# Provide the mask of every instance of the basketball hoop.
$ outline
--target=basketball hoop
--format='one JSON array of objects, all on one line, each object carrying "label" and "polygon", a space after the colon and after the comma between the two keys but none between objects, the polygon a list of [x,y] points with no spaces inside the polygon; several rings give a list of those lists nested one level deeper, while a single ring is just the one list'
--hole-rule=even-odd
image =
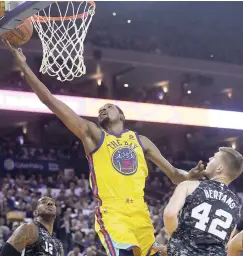
[{"label": "basketball hoop", "polygon": [[43,57],[40,72],[49,74],[51,76],[56,76],[59,81],[70,81],[77,77],[79,77],[86,73],[86,68],[84,64],[83,52],[84,50],[84,41],[90,24],[95,13],[95,3],[91,1],[82,1],[78,2],[74,1],[70,1],[66,2],[55,2],[31,17],[34,26],[41,40],[43,49]]}]

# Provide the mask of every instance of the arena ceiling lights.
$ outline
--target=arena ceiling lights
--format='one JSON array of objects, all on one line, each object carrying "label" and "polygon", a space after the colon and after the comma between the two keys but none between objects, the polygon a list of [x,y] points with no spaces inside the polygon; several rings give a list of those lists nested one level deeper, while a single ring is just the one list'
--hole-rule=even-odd
[{"label": "arena ceiling lights", "polygon": [[[57,98],[64,102],[69,106],[77,113],[81,116],[93,117],[97,117],[99,108],[106,103],[112,103],[118,105],[124,112],[127,120],[131,120],[147,122],[162,123],[185,125],[199,126],[221,128],[234,129],[243,130],[243,112],[226,111],[207,109],[173,106],[153,104],[132,102],[99,99],[68,96],[56,95]],[[45,105],[41,103],[37,96],[33,93],[16,91],[0,90],[0,109],[5,110],[31,112],[52,114],[51,112]]]}]

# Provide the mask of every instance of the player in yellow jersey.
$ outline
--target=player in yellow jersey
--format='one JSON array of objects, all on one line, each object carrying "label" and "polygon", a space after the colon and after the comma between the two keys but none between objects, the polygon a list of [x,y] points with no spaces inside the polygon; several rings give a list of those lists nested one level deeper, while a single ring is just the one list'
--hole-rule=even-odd
[{"label": "player in yellow jersey", "polygon": [[71,109],[61,101],[54,97],[46,87],[34,74],[26,63],[26,59],[21,50],[14,49],[8,42],[4,41],[5,45],[13,55],[17,64],[23,72],[27,82],[40,99],[67,127],[71,131],[82,141],[90,166],[90,180],[94,195],[99,201],[99,205],[96,209],[96,230],[109,256],[125,256],[140,255],[145,256],[156,255],[158,248],[155,243],[154,231],[147,206],[144,201],[144,192],[145,180],[148,174],[148,170],[145,157],[153,162],[176,184],[188,179],[193,176],[196,177],[202,176],[201,167],[192,170],[188,173],[184,171],[176,169],[162,156],[157,148],[149,139],[134,132],[124,129],[125,116],[121,110],[116,106],[112,104],[107,104],[100,109],[98,116],[100,127],[93,123],[80,117]]}]

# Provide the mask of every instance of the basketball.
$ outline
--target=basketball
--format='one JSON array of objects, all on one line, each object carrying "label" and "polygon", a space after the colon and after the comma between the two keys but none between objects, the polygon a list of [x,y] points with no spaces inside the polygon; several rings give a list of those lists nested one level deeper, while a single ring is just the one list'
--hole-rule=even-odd
[{"label": "basketball", "polygon": [[25,21],[14,29],[7,32],[0,36],[2,38],[9,41],[10,44],[17,46],[25,44],[31,37],[33,33],[33,26],[31,22],[27,20]]}]

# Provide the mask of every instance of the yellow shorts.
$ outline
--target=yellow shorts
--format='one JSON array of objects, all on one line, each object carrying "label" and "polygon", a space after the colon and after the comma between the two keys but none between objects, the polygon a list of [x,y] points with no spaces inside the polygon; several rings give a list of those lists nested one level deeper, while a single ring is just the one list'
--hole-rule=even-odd
[{"label": "yellow shorts", "polygon": [[138,204],[133,202],[121,204],[117,205],[115,201],[113,205],[109,203],[96,208],[96,218],[95,229],[98,234],[102,244],[106,250],[108,256],[119,256],[119,250],[124,249],[132,249],[135,256],[148,256],[152,255],[156,253],[156,249],[152,248],[155,242],[154,231],[150,216],[146,203],[140,203]]}]

